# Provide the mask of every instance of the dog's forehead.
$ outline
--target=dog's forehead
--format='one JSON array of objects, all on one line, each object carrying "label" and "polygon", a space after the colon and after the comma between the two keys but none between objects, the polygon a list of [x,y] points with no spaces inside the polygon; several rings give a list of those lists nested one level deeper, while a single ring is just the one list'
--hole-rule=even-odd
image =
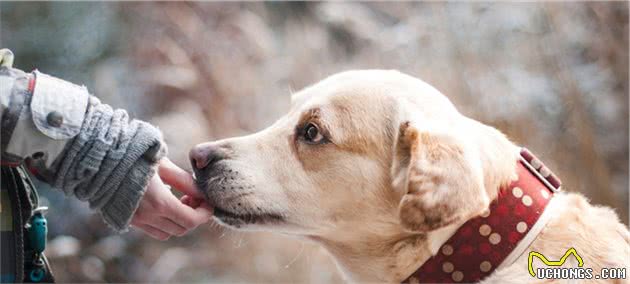
[{"label": "dog's forehead", "polygon": [[293,111],[300,110],[307,110],[316,106],[321,107],[329,107],[346,110],[346,111],[363,106],[360,102],[363,100],[368,100],[372,102],[385,99],[391,89],[407,76],[396,71],[382,70],[354,70],[340,73],[330,76],[315,84],[305,88],[291,97],[291,107]]},{"label": "dog's forehead", "polygon": [[418,109],[430,105],[433,110],[444,111],[453,111],[454,107],[447,97],[429,84],[419,79],[394,70],[352,70],[339,73],[331,76],[294,94],[291,98],[291,107],[293,111],[306,108],[318,104],[322,105],[335,101],[339,104],[344,103],[344,99],[335,99],[339,97],[350,98],[350,100],[367,100],[373,101],[389,96],[408,105],[415,105]]},{"label": "dog's forehead", "polygon": [[304,116],[309,116],[316,113],[318,118],[327,124],[337,126],[330,131],[336,131],[349,130],[358,128],[367,130],[367,126],[376,127],[382,124],[381,122],[384,117],[391,117],[392,113],[396,111],[393,97],[387,95],[387,93],[368,86],[356,86],[343,85],[332,88],[312,88],[300,94],[301,101],[296,102],[291,111],[303,120]]},{"label": "dog's forehead", "polygon": [[329,77],[295,94],[292,99],[292,107],[290,112],[303,121],[305,116],[315,110],[321,120],[333,126],[330,132],[338,132],[337,137],[357,137],[363,133],[370,132],[387,133],[388,138],[391,127],[395,127],[403,120],[427,121],[442,118],[449,118],[458,117],[458,112],[449,100],[437,90],[421,80],[397,71],[383,70],[361,70],[343,72]]}]

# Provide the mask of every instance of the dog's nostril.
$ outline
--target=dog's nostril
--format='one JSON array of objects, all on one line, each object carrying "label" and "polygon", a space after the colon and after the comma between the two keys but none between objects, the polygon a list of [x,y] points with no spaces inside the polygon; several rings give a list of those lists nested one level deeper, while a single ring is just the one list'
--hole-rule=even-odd
[{"label": "dog's nostril", "polygon": [[218,146],[214,144],[210,143],[204,143],[196,146],[190,151],[189,155],[192,165],[197,169],[203,169],[220,160],[223,159],[224,155],[223,150]]},{"label": "dog's nostril", "polygon": [[195,168],[199,169],[203,169],[204,168],[208,165],[209,160],[208,153],[205,149],[199,146],[196,146],[191,150],[190,155],[191,162]]}]

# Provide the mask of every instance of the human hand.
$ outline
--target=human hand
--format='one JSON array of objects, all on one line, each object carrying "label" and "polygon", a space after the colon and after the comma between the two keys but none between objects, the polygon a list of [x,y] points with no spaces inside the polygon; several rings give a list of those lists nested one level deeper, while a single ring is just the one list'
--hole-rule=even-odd
[{"label": "human hand", "polygon": [[[192,176],[188,173],[174,164],[165,157],[159,162],[158,169],[158,174],[154,175],[149,182],[147,189],[131,221],[132,226],[140,229],[153,238],[160,240],[166,240],[173,236],[181,236],[200,225],[207,222],[212,216],[213,210],[206,202],[196,188]],[[180,200],[171,192],[165,183],[170,185],[175,189],[185,194]]]}]

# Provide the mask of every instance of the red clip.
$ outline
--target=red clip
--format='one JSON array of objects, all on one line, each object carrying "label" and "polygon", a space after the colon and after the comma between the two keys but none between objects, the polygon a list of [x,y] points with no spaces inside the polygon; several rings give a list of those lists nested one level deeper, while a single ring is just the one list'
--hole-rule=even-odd
[{"label": "red clip", "polygon": [[34,92],[34,91],[36,80],[36,76],[34,72],[33,72],[29,79],[28,86],[28,90],[32,95]]}]

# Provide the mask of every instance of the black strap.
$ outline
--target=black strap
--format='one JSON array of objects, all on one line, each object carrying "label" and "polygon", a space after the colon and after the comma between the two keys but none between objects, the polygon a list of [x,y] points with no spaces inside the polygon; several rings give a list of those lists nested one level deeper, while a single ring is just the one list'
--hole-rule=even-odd
[{"label": "black strap", "polygon": [[55,281],[47,260],[44,255],[35,255],[29,241],[26,226],[32,216],[32,212],[38,206],[38,195],[26,171],[23,167],[10,167],[2,166],[2,190],[7,190],[11,202],[13,221],[14,246],[15,250],[14,257],[16,265],[16,275],[15,280],[19,282],[32,282],[33,277],[29,274],[36,273],[43,273],[37,277],[38,282],[51,283]]},{"label": "black strap", "polygon": [[[13,256],[8,256],[15,259],[15,275],[14,280],[19,282],[23,279],[24,271],[23,262],[24,264],[24,232],[23,230],[25,222],[24,218],[25,214],[23,214],[25,207],[21,198],[20,199],[21,194],[18,193],[18,189],[22,181],[18,179],[19,175],[16,168],[2,166],[1,171],[1,182],[2,190],[6,190],[8,194],[11,206],[12,214],[12,232],[14,237],[13,240]],[[7,257],[4,253],[2,257]],[[30,211],[28,211],[28,216],[30,215]]]}]

